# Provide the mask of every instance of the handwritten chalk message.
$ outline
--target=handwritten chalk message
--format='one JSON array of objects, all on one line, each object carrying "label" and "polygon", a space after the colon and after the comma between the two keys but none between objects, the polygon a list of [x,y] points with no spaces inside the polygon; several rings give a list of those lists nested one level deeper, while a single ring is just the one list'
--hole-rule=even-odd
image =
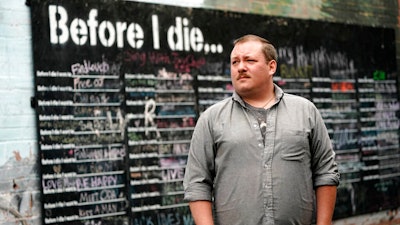
[{"label": "handwritten chalk message", "polygon": [[81,177],[66,177],[54,179],[43,179],[42,184],[45,193],[47,192],[51,193],[51,190],[60,191],[77,191],[84,190],[90,188],[102,188],[117,185],[119,180],[118,175],[105,175],[101,176]]}]

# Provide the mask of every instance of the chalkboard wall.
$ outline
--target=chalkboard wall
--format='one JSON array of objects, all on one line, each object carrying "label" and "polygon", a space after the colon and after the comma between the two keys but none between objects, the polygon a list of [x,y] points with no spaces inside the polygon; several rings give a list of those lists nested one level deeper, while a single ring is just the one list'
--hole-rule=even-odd
[{"label": "chalkboard wall", "polygon": [[31,4],[38,133],[40,155],[43,216],[43,224],[194,224],[187,206],[183,200],[182,182],[191,135],[198,117],[202,111],[215,102],[231,95],[229,56],[233,40],[244,34],[253,33],[269,39],[277,48],[279,56],[279,69],[273,80],[287,92],[301,95],[314,102],[323,115],[334,145],[342,178],[334,218],[341,218],[359,214],[398,207],[400,196],[399,107],[395,52],[395,34],[393,29],[368,27],[210,10],[121,1],[49,1],[33,0]]}]

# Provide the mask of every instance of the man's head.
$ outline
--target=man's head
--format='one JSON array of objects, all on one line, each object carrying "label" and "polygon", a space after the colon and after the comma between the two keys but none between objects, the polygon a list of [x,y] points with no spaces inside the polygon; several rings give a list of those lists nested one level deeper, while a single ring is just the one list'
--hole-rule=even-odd
[{"label": "man's head", "polygon": [[262,43],[262,50],[266,60],[268,62],[272,60],[278,61],[277,60],[277,52],[275,48],[271,43],[271,42],[266,39],[263,38],[256,35],[249,34],[244,36],[243,36],[235,40],[234,41],[234,45],[238,44],[239,43],[250,41],[260,41],[258,42]]},{"label": "man's head", "polygon": [[234,43],[234,47],[231,53],[231,75],[232,83],[237,93],[245,100],[259,99],[261,101],[273,91],[273,76],[276,71],[277,65],[276,58],[277,60],[277,53],[273,45],[267,40],[255,35],[247,35],[237,39]]}]

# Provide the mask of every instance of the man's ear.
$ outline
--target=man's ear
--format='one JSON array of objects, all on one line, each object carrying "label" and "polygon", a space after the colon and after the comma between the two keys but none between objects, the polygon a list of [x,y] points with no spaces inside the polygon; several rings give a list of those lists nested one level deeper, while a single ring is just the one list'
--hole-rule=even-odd
[{"label": "man's ear", "polygon": [[268,62],[269,72],[270,70],[270,75],[274,75],[277,69],[277,62],[275,60],[271,60]]}]

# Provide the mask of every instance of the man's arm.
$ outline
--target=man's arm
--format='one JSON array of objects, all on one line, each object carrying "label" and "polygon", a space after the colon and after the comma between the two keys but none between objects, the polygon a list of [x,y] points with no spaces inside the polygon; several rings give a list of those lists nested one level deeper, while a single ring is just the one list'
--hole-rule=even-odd
[{"label": "man's arm", "polygon": [[316,188],[316,193],[317,215],[317,225],[331,225],[336,201],[337,187],[335,186],[320,186]]},{"label": "man's arm", "polygon": [[193,201],[188,203],[191,211],[192,216],[196,225],[214,225],[212,211],[212,203],[209,201]]}]

